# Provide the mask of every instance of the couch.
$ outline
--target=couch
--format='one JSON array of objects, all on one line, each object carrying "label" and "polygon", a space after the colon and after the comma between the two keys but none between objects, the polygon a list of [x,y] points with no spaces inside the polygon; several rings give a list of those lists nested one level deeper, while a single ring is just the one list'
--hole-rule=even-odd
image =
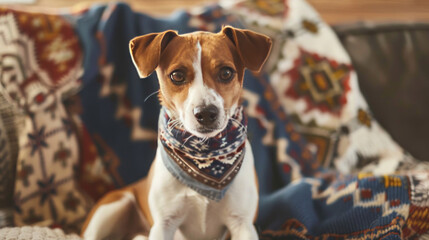
[{"label": "couch", "polygon": [[365,23],[346,24],[334,26],[334,30],[352,58],[353,65],[359,77],[359,84],[363,94],[371,107],[375,117],[380,123],[392,136],[395,140],[415,157],[424,160],[429,159],[429,154],[426,150],[429,145],[429,139],[427,135],[429,131],[428,114],[426,104],[429,100],[429,95],[425,93],[429,86],[427,79],[429,69],[425,67],[429,60],[429,46],[425,43],[429,35],[429,25],[425,23],[379,23],[367,22]]},{"label": "couch", "polygon": [[[3,9],[1,23],[12,22],[11,13],[18,22],[32,17],[35,22],[46,20],[45,32],[62,34],[66,47],[47,33],[46,42],[35,40],[47,53],[36,52],[39,57],[68,61],[69,72],[63,75],[64,67],[60,63],[51,83],[43,74],[34,74],[41,79],[26,82],[37,94],[12,98],[14,78],[6,75],[2,79],[0,138],[3,142],[0,166],[2,172],[0,198],[0,226],[36,224],[40,226],[63,229],[68,233],[76,232],[93,202],[108,191],[132,182],[145,175],[154,153],[158,102],[156,98],[144,99],[157,88],[156,79],[138,80],[127,54],[127,41],[136,34],[172,28],[185,32],[198,29],[214,31],[225,23],[257,30],[271,36],[276,43],[263,75],[247,73],[244,101],[249,111],[249,135],[257,158],[267,160],[256,164],[261,186],[260,216],[257,224],[261,239],[307,238],[321,236],[329,238],[342,237],[412,238],[423,235],[429,230],[427,211],[427,164],[428,154],[425,150],[429,143],[429,113],[424,107],[429,98],[424,92],[429,86],[426,79],[429,48],[425,42],[429,34],[429,25],[422,23],[361,23],[333,26],[334,33],[303,0],[289,4],[289,10],[304,16],[299,24],[292,19],[280,27],[284,8],[272,7],[276,11],[267,13],[252,4],[235,6],[243,11],[231,16],[231,9],[209,6],[199,13],[179,12],[166,19],[158,19],[132,12],[125,4],[100,5],[57,16],[29,15],[25,12]],[[0,239],[31,235],[61,237],[63,232],[52,233],[46,227],[1,228]],[[300,92],[299,85],[311,79],[327,80],[328,87],[340,83],[333,98],[314,98],[324,94],[324,89]],[[33,183],[42,190],[33,195],[37,200],[23,202],[20,190]],[[288,89],[284,97],[279,89],[285,88],[279,73],[298,87]],[[314,70],[315,78],[308,78],[301,72],[309,67]],[[28,161],[42,162],[46,168],[45,173]],[[299,49],[301,57],[289,62],[289,54],[299,54],[291,48]],[[359,206],[349,207],[355,198],[363,199]],[[43,182],[30,178],[36,174],[44,175]],[[49,187],[58,183],[58,177],[63,177],[61,188]],[[307,102],[307,109],[291,109],[302,104]],[[53,66],[46,63],[41,67],[40,73]],[[23,133],[31,143],[20,143]],[[28,35],[36,34],[31,29],[21,28]],[[373,203],[365,211],[360,208],[366,203]],[[341,192],[348,188],[360,193]],[[332,68],[325,72],[326,62]],[[17,37],[23,43],[29,39]],[[378,146],[369,149],[365,144]],[[56,149],[47,152],[53,144]],[[326,86],[325,82],[314,88]],[[3,69],[4,75],[11,69]],[[337,200],[328,203],[330,197]],[[69,234],[70,239],[78,238]]]}]

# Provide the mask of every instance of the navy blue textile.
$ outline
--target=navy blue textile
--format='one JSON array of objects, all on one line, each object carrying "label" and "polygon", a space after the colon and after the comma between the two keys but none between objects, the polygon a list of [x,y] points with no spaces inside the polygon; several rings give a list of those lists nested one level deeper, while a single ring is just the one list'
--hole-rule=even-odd
[{"label": "navy blue textile", "polygon": [[[248,136],[253,149],[260,190],[259,215],[256,223],[261,239],[302,239],[315,238],[334,239],[351,238],[374,239],[401,239],[410,207],[409,178],[404,176],[387,176],[383,177],[365,176],[341,176],[337,173],[319,167],[312,152],[307,148],[307,142],[294,131],[294,127],[285,110],[281,106],[266,74],[255,75],[247,71],[244,77],[245,96],[244,103],[248,113]],[[205,24],[212,24],[216,32],[225,24],[241,27],[239,23],[233,21],[216,6],[206,7],[202,13],[195,15],[181,10],[166,18],[155,18],[145,14],[133,12],[127,4],[96,5],[84,13],[67,17],[74,22],[85,54],[84,63],[83,87],[80,94],[84,108],[81,117],[91,135],[99,135],[119,158],[120,162],[117,171],[125,184],[132,183],[145,176],[155,155],[156,139],[131,139],[134,130],[133,119],[118,116],[118,111],[141,110],[141,117],[137,119],[140,127],[156,133],[160,106],[157,97],[147,97],[159,89],[156,73],[145,79],[140,80],[129,55],[128,42],[135,36],[172,29],[182,33],[205,29]],[[111,94],[107,97],[101,97],[100,93],[107,83],[110,89],[124,87],[126,94]],[[300,166],[302,178],[294,180],[290,165],[290,161]],[[272,123],[274,127],[269,129],[266,123]],[[195,24],[195,19],[204,24],[199,25]],[[279,158],[284,154],[287,158]]]}]

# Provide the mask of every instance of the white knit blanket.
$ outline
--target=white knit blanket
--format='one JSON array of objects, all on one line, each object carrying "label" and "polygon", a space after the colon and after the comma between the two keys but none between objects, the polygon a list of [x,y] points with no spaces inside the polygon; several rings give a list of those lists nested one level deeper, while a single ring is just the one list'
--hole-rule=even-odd
[{"label": "white knit blanket", "polygon": [[67,235],[60,229],[52,229],[45,227],[33,227],[28,226],[24,227],[8,227],[0,229],[0,240],[82,240],[78,235],[74,234]]}]

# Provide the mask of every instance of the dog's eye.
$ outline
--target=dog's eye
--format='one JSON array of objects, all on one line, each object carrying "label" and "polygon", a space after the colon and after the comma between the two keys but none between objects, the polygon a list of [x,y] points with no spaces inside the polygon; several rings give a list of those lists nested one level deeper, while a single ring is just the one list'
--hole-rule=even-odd
[{"label": "dog's eye", "polygon": [[235,73],[233,69],[229,67],[224,67],[220,69],[218,77],[221,82],[226,82],[224,83],[230,82],[233,78]]},{"label": "dog's eye", "polygon": [[177,70],[173,71],[170,75],[170,78],[173,83],[178,85],[182,84],[185,80],[185,73],[181,70]]}]

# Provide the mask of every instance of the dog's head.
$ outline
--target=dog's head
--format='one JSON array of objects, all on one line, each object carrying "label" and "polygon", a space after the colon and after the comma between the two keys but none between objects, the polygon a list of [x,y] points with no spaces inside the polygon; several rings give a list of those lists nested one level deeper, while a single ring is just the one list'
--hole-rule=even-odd
[{"label": "dog's head", "polygon": [[179,119],[187,131],[201,138],[215,136],[226,127],[229,119],[236,110],[242,91],[244,69],[247,68],[253,71],[259,71],[267,58],[271,48],[271,40],[266,36],[247,30],[242,30],[231,27],[225,27],[218,33],[196,32],[191,34],[179,35],[174,31],[168,31],[140,36],[130,40],[130,50],[133,61],[141,78],[147,77],[156,70],[160,86],[159,96],[162,104],[167,108],[174,118]]}]

